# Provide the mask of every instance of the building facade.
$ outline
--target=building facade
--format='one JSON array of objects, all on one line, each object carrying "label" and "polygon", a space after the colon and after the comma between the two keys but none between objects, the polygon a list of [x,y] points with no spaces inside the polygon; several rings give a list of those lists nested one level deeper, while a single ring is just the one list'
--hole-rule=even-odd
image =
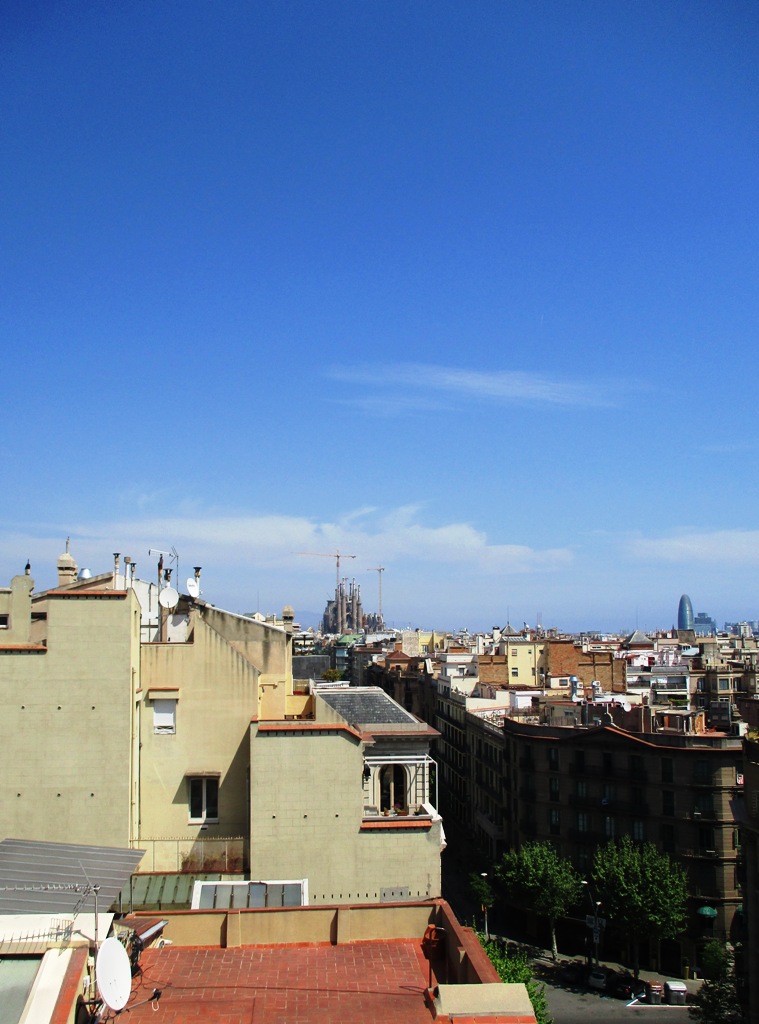
[{"label": "building facade", "polygon": [[0,789],[4,810],[2,832],[8,836],[59,842],[127,846],[145,850],[141,872],[212,872],[301,881],[303,898],[329,902],[350,891],[351,902],[382,900],[385,891],[406,899],[440,895],[440,854],[445,841],[432,790],[430,745],[435,733],[381,691],[368,690],[357,712],[307,682],[295,685],[292,672],[293,611],[285,608],[280,626],[224,611],[194,596],[146,584],[142,589],[129,571],[79,579],[68,551],[59,564],[59,588],[35,595],[31,574],[18,576],[0,592]]}]

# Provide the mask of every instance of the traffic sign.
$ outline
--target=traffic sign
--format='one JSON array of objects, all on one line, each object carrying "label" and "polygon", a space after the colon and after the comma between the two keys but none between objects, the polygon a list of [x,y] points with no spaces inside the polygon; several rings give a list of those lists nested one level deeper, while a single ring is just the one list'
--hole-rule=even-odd
[{"label": "traffic sign", "polygon": [[593,915],[586,915],[586,926],[592,929],[598,928],[602,929],[606,927],[606,919],[602,917],[597,918]]}]

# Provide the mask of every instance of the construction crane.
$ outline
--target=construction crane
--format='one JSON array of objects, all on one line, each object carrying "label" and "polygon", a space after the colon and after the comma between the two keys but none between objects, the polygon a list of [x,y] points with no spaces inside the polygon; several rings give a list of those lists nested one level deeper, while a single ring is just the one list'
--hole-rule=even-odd
[{"label": "construction crane", "polygon": [[385,567],[380,566],[378,567],[371,567],[365,571],[378,571],[379,587],[379,606],[378,610],[380,622],[384,625],[384,620],[382,614],[382,574],[385,570]]},{"label": "construction crane", "polygon": [[334,553],[299,552],[295,554],[302,556],[323,557],[336,558],[336,599],[340,584],[340,562],[341,558],[350,558],[355,559],[357,555],[350,555],[342,554],[338,551]]}]

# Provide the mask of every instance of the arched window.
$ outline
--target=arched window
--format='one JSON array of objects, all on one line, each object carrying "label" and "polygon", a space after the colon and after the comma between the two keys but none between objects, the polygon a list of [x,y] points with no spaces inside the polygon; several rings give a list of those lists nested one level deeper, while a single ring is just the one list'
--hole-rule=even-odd
[{"label": "arched window", "polygon": [[408,799],[407,774],[403,765],[384,765],[380,772],[380,783],[381,807],[385,809],[408,810]]}]

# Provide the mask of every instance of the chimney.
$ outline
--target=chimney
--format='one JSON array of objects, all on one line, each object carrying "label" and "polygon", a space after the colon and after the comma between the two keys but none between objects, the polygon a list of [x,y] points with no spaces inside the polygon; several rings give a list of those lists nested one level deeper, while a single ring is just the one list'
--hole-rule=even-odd
[{"label": "chimney", "polygon": [[58,588],[68,587],[76,581],[78,569],[77,564],[70,553],[70,538],[66,539],[66,550],[59,558],[57,563],[58,579]]}]

